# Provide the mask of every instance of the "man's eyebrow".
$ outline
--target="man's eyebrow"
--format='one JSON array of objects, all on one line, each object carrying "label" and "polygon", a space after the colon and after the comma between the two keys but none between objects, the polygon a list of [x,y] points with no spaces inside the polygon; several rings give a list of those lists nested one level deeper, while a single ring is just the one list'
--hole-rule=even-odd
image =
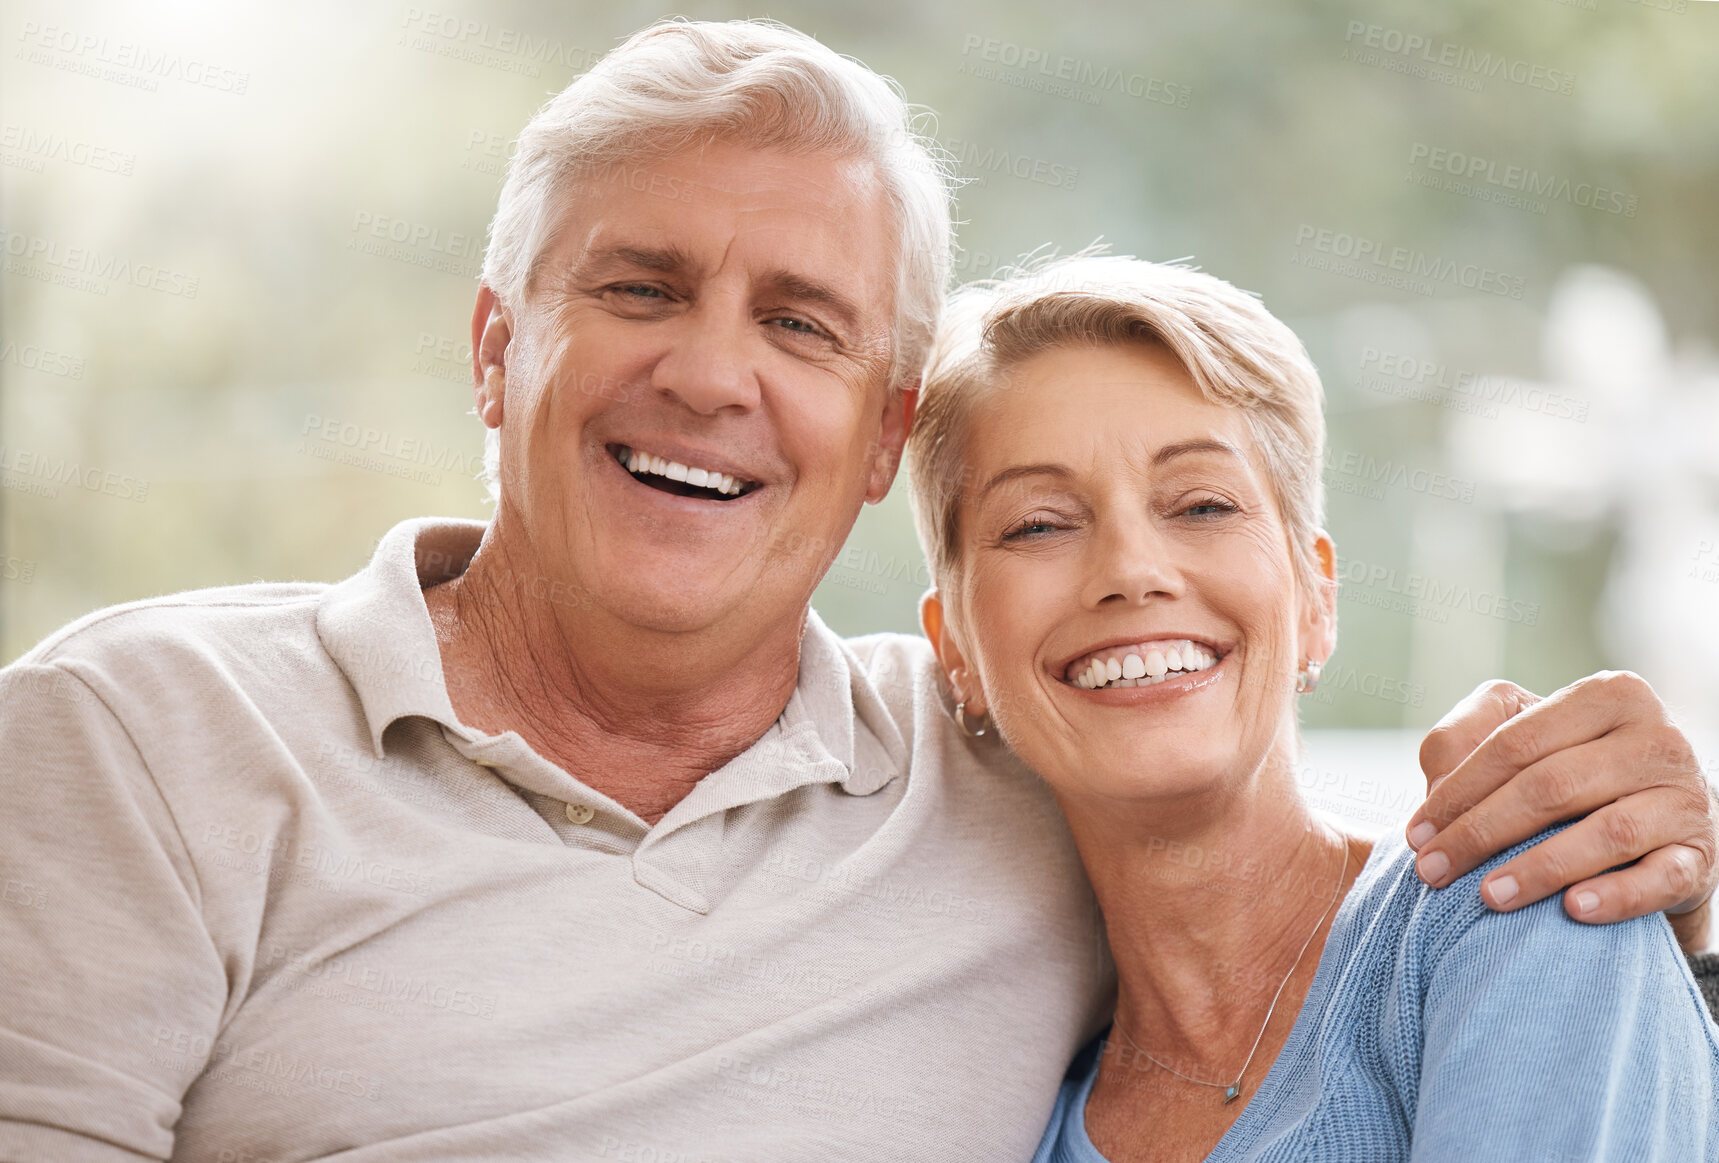
[{"label": "man's eyebrow", "polygon": [[654,272],[667,274],[688,269],[692,265],[690,256],[684,251],[675,246],[653,247],[640,247],[623,245],[595,253],[587,266],[617,260]]},{"label": "man's eyebrow", "polygon": [[[829,285],[788,270],[776,269],[765,273],[760,282],[796,300],[823,305],[838,317],[838,322],[851,329],[858,329],[860,312],[853,300]],[[618,261],[658,273],[669,274],[686,271],[694,265],[689,253],[675,246],[657,247],[622,245],[592,253],[582,266],[588,268]]]},{"label": "man's eyebrow", "polygon": [[779,269],[767,272],[760,281],[762,285],[778,290],[792,299],[822,305],[837,316],[837,322],[849,330],[858,330],[861,314],[854,301],[833,287],[791,271]]},{"label": "man's eyebrow", "polygon": [[1179,456],[1207,452],[1225,453],[1245,462],[1246,458],[1241,449],[1229,442],[1218,439],[1199,439],[1170,444],[1160,448],[1153,458],[1153,467],[1158,467]]}]

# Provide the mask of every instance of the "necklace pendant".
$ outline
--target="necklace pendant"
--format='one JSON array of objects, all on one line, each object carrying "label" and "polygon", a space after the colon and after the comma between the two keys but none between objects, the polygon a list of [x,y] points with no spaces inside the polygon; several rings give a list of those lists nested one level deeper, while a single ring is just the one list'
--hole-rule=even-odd
[{"label": "necklace pendant", "polygon": [[1240,1096],[1241,1092],[1239,1082],[1226,1088],[1223,1102],[1226,1105],[1234,1101]]}]

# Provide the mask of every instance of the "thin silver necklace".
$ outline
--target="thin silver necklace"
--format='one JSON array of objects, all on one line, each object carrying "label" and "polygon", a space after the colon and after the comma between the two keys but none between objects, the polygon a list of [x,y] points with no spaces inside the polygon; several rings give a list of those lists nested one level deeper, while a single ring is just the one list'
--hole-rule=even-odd
[{"label": "thin silver necklace", "polygon": [[1131,1038],[1121,1023],[1119,1013],[1113,1020],[1113,1026],[1135,1051],[1162,1069],[1189,1082],[1224,1089],[1223,1101],[1226,1106],[1241,1096],[1241,1081],[1252,1061],[1283,991],[1294,974],[1315,936],[1336,903],[1349,859],[1348,843],[1344,840],[1342,862],[1330,902],[1304,943],[1294,963],[1275,993],[1259,1032],[1241,1069],[1231,1084],[1195,1078],[1182,1073],[1145,1050]]}]

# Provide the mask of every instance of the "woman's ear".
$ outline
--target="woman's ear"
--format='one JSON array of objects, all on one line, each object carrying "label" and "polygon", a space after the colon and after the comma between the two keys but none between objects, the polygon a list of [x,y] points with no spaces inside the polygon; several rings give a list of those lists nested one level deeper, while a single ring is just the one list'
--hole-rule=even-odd
[{"label": "woman's ear", "polygon": [[948,681],[956,701],[963,704],[973,716],[983,715],[985,709],[983,693],[971,682],[967,662],[946,617],[946,610],[939,590],[932,588],[922,596],[919,607],[920,624]]},{"label": "woman's ear", "polygon": [[1302,622],[1302,657],[1323,664],[1334,653],[1337,639],[1337,591],[1335,547],[1328,533],[1322,530],[1317,533],[1313,548],[1320,575],[1317,581],[1317,591],[1305,600]]}]

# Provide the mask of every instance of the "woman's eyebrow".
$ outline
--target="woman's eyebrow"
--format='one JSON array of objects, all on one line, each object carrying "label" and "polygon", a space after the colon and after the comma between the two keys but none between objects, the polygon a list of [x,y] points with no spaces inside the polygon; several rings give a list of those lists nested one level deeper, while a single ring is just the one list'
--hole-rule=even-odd
[{"label": "woman's eyebrow", "polygon": [[1247,458],[1239,448],[1229,442],[1213,438],[1179,442],[1167,445],[1159,449],[1152,459],[1153,467],[1158,467],[1179,456],[1207,452],[1213,452],[1230,455],[1245,463]]},{"label": "woman's eyebrow", "polygon": [[[975,500],[982,500],[999,487],[1034,476],[1048,476],[1061,480],[1071,479],[1075,474],[1068,466],[1057,463],[1036,463],[1013,466],[999,471],[986,480],[976,493]],[[1226,454],[1246,464],[1246,457],[1240,448],[1230,442],[1214,438],[1205,438],[1174,443],[1162,447],[1153,455],[1152,462],[1155,467],[1181,456],[1203,453]]]},{"label": "woman's eyebrow", "polygon": [[1047,475],[1063,480],[1073,477],[1073,472],[1067,466],[1053,463],[1041,463],[1015,466],[1001,470],[988,479],[979,490],[975,500],[982,500],[1000,486],[1034,476]]}]

